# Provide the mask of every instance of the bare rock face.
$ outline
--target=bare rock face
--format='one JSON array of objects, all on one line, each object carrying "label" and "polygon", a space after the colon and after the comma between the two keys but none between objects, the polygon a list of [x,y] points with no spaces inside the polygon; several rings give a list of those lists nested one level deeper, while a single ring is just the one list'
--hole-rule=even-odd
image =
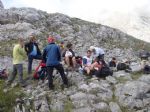
[{"label": "bare rock face", "polygon": [[4,9],[4,7],[2,1],[0,0],[0,9]]}]

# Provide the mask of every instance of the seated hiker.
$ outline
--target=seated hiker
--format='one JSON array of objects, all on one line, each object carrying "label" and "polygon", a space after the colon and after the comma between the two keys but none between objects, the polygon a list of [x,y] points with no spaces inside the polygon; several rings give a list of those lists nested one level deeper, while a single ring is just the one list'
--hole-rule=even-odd
[{"label": "seated hiker", "polygon": [[141,59],[141,69],[143,70],[145,66],[145,65],[148,61],[148,59],[150,55],[150,53],[146,50],[144,45],[140,46],[142,47],[142,49],[139,54],[139,58]]},{"label": "seated hiker", "polygon": [[132,70],[130,67],[130,62],[126,59],[125,58],[122,62],[118,63],[117,68],[118,72],[120,70],[125,70],[127,72],[131,72]]},{"label": "seated hiker", "polygon": [[104,55],[105,53],[103,49],[98,47],[90,46],[90,50],[92,51],[94,58],[98,57],[99,59],[103,59],[104,61]]},{"label": "seated hiker", "polygon": [[78,68],[81,67],[82,67],[82,56],[77,56],[75,57],[76,61],[76,64]]},{"label": "seated hiker", "polygon": [[95,75],[95,72],[101,69],[104,63],[104,62],[97,57],[96,57],[93,63],[91,64],[90,69],[90,73],[91,75]]},{"label": "seated hiker", "polygon": [[99,60],[100,59],[96,59],[96,62],[92,63],[94,64],[96,68],[94,69],[96,69],[94,73],[94,75],[100,78],[104,78],[109,75],[112,75],[113,73],[113,72],[108,66],[103,59]]},{"label": "seated hiker", "polygon": [[76,67],[76,63],[75,54],[73,50],[72,49],[72,44],[69,42],[66,46],[67,49],[65,51],[62,55],[63,58],[64,56],[64,60],[68,67],[72,67],[75,68]]},{"label": "seated hiker", "polygon": [[116,67],[116,58],[114,56],[111,61],[109,63],[109,67]]},{"label": "seated hiker", "polygon": [[82,64],[83,62],[82,66],[84,71],[89,75],[91,70],[92,59],[91,52],[89,49],[87,52],[87,55],[83,57]]},{"label": "seated hiker", "polygon": [[115,71],[117,62],[115,57],[114,56],[110,62],[109,61],[109,66],[111,70]]},{"label": "seated hiker", "polygon": [[150,73],[150,68],[149,61],[145,60],[142,60],[141,65],[141,71],[142,69],[143,73],[148,74]]}]

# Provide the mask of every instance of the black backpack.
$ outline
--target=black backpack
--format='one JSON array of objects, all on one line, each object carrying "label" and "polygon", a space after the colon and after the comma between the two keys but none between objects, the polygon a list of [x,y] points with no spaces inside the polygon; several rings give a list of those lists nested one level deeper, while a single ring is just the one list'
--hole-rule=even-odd
[{"label": "black backpack", "polygon": [[99,70],[95,72],[95,74],[97,77],[104,78],[110,75],[111,77],[113,75],[113,71],[107,66],[102,67],[100,70]]},{"label": "black backpack", "polygon": [[150,74],[150,66],[149,65],[145,65],[144,68],[143,72],[146,74]]},{"label": "black backpack", "polygon": [[126,70],[127,69],[127,65],[124,63],[118,63],[117,68],[117,70]]}]

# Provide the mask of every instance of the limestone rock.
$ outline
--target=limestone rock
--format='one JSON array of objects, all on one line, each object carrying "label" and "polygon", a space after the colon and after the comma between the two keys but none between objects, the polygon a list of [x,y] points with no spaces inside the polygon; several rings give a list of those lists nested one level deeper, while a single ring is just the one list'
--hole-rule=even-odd
[{"label": "limestone rock", "polygon": [[0,1],[0,9],[4,9],[4,6],[1,0]]}]

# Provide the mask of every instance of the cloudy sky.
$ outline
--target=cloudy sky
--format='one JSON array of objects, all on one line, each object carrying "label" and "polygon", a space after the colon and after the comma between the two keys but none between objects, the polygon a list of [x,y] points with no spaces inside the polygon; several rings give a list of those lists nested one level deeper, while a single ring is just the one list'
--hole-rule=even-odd
[{"label": "cloudy sky", "polygon": [[134,12],[136,8],[137,9],[142,8],[146,6],[148,10],[149,3],[150,5],[150,0],[2,0],[3,4],[4,4],[5,8],[16,7],[32,7],[46,11],[50,13],[58,12],[69,15],[69,16],[76,17],[87,20],[97,22],[99,21],[99,18],[104,18],[109,14],[107,13],[123,12],[123,13]]}]

